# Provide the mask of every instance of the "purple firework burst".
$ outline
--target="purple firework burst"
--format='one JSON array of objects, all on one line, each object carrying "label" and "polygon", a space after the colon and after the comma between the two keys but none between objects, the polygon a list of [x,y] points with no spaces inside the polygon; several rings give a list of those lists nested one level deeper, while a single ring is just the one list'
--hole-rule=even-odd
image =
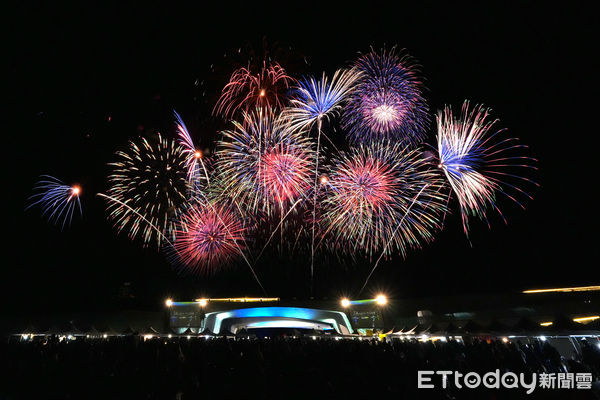
[{"label": "purple firework burst", "polygon": [[342,119],[342,125],[347,131],[348,138],[355,143],[367,142],[374,140],[389,139],[398,141],[408,145],[416,145],[422,141],[430,121],[428,105],[422,95],[423,86],[412,58],[407,55],[400,57],[393,48],[389,51],[383,49],[380,53],[373,51],[360,57],[355,64],[355,69],[362,74],[355,91],[349,95]]}]

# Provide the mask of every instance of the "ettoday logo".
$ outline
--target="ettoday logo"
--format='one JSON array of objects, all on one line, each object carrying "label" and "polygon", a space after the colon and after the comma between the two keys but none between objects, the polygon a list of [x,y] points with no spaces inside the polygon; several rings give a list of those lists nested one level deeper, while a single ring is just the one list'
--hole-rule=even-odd
[{"label": "ettoday logo", "polygon": [[474,389],[483,386],[490,389],[524,389],[527,394],[531,394],[537,387],[545,389],[591,389],[592,375],[587,373],[579,373],[575,374],[571,373],[543,373],[539,374],[533,373],[528,377],[523,373],[518,374],[511,372],[500,373],[499,369],[481,375],[476,372],[469,372],[464,374],[457,371],[436,371],[426,370],[418,371],[418,379],[417,384],[419,389],[432,389],[436,387],[434,381],[436,377],[441,377],[441,388],[446,389],[450,384],[459,389],[465,388]]}]

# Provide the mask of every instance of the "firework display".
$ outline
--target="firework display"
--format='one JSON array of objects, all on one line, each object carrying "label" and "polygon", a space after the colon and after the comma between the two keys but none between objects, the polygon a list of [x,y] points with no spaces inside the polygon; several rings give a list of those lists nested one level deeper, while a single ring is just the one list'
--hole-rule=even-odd
[{"label": "firework display", "polygon": [[519,198],[533,198],[521,187],[525,184],[538,185],[530,179],[516,173],[520,169],[536,169],[533,164],[536,160],[522,154],[527,146],[520,144],[517,138],[503,137],[504,130],[494,130],[497,120],[488,119],[489,110],[481,106],[469,107],[469,102],[464,102],[460,117],[456,118],[449,107],[437,115],[438,130],[437,137],[437,147],[439,155],[439,168],[443,170],[448,182],[459,201],[464,233],[468,234],[469,230],[468,219],[471,215],[486,220],[486,211],[491,208],[495,210],[504,218],[497,204],[497,194],[504,195],[524,208]]},{"label": "firework display", "polygon": [[[132,239],[139,237],[145,246],[154,241],[161,246],[165,236],[175,240],[175,219],[187,201],[188,183],[186,177],[186,166],[187,158],[181,146],[177,145],[174,140],[169,140],[158,134],[153,138],[141,138],[138,142],[130,141],[127,151],[117,151],[118,161],[109,164],[112,168],[112,173],[109,177],[109,188],[106,195],[117,201],[108,201],[109,218],[113,220],[119,232],[125,230]],[[158,236],[157,231],[164,233]]]},{"label": "firework display", "polygon": [[34,193],[29,199],[31,202],[27,209],[36,206],[40,206],[42,210],[42,215],[46,217],[50,222],[61,226],[61,228],[70,225],[74,213],[77,209],[81,216],[82,210],[80,201],[81,187],[78,185],[69,186],[58,179],[48,175],[44,175],[40,181],[35,184]]},{"label": "firework display", "polygon": [[414,64],[408,55],[399,58],[394,49],[388,51],[384,49],[380,53],[373,51],[360,57],[355,64],[355,70],[360,72],[361,76],[356,85],[356,90],[349,95],[342,119],[342,125],[347,131],[347,135],[352,142],[362,142],[371,140],[390,139],[406,144],[418,144],[424,139],[430,118],[428,105],[422,95],[422,84],[417,74]]},{"label": "firework display", "polygon": [[[487,222],[490,209],[501,214],[502,196],[524,208],[524,199],[532,199],[527,187],[537,185],[528,172],[535,170],[536,160],[526,155],[527,146],[495,129],[496,121],[489,119],[489,109],[465,103],[458,117],[447,107],[437,115],[437,132],[431,132],[429,107],[423,95],[424,88],[413,59],[392,49],[361,54],[348,69],[340,69],[330,76],[294,78],[276,61],[267,58],[258,65],[234,69],[211,112],[221,127],[213,129],[218,136],[204,151],[198,148],[182,117],[175,112],[168,133],[148,135],[130,141],[126,149],[116,153],[117,160],[109,164],[111,170],[106,191],[97,195],[105,200],[108,217],[120,231],[145,245],[156,244],[179,270],[202,274],[215,273],[230,263],[245,263],[262,289],[255,267],[264,252],[278,248],[281,253],[300,254],[310,269],[311,289],[316,256],[331,254],[375,261],[363,289],[382,259],[402,256],[431,242],[443,227],[446,215],[452,208],[452,199],[458,202],[464,233],[469,237],[469,220],[474,216]],[[39,205],[47,219],[63,227],[69,224],[76,210],[81,214],[80,187],[66,185],[57,179],[47,176],[36,185],[27,208]],[[320,145],[325,138],[330,145]]]}]

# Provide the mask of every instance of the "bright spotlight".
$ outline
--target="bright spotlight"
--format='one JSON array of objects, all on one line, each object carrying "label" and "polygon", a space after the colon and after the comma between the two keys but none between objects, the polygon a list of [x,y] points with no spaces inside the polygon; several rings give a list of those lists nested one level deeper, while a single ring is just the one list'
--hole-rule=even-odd
[{"label": "bright spotlight", "polygon": [[546,337],[545,336],[541,336],[538,338],[542,341],[546,341]]},{"label": "bright spotlight", "polygon": [[381,294],[377,296],[375,300],[378,305],[383,305],[387,304],[387,297]]},{"label": "bright spotlight", "polygon": [[205,299],[200,299],[199,302],[200,307],[204,307],[207,305],[208,301]]},{"label": "bright spotlight", "polygon": [[507,337],[503,337],[502,340],[504,343],[508,343],[509,339]]},{"label": "bright spotlight", "polygon": [[350,300],[346,298],[343,298],[341,301],[341,303],[342,307],[346,308],[350,306]]},{"label": "bright spotlight", "polygon": [[171,300],[170,298],[166,300],[165,303],[167,307],[171,307],[173,304],[172,298]]}]

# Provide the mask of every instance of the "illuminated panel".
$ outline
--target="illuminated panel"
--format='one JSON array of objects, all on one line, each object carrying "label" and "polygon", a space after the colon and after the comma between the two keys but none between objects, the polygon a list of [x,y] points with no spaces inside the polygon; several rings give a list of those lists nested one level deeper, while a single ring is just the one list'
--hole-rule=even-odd
[{"label": "illuminated panel", "polygon": [[[271,320],[269,321],[263,321],[251,323],[245,326],[248,328],[285,328],[308,329],[319,329],[320,327],[315,323],[293,320]],[[334,328],[325,328],[320,329],[327,330]]]},{"label": "illuminated panel", "polygon": [[522,292],[527,294],[540,293],[564,292],[569,292],[592,291],[596,291],[600,290],[600,286],[583,286],[581,287],[572,287],[560,288],[540,289],[536,289],[526,290]]},{"label": "illuminated panel", "polygon": [[212,302],[277,302],[281,299],[277,297],[269,298],[255,298],[244,297],[240,298],[220,298],[200,299],[196,299],[196,303],[202,300],[206,300]]},{"label": "illuminated panel", "polygon": [[170,304],[173,306],[186,306],[199,304],[199,302],[194,301],[182,302],[178,302],[172,301]]},{"label": "illuminated panel", "polygon": [[378,295],[377,297],[372,299],[354,300],[343,299],[342,304],[345,308],[349,305],[356,305],[375,304],[384,305],[388,302],[386,296],[382,295]]},{"label": "illuminated panel", "polygon": [[600,316],[586,316],[588,317],[584,317],[574,318],[573,320],[574,322],[583,323],[590,322],[595,320],[600,319]]},{"label": "illuminated panel", "polygon": [[376,299],[367,299],[363,300],[351,300],[349,303],[352,305],[358,305],[367,304],[376,303]]}]

